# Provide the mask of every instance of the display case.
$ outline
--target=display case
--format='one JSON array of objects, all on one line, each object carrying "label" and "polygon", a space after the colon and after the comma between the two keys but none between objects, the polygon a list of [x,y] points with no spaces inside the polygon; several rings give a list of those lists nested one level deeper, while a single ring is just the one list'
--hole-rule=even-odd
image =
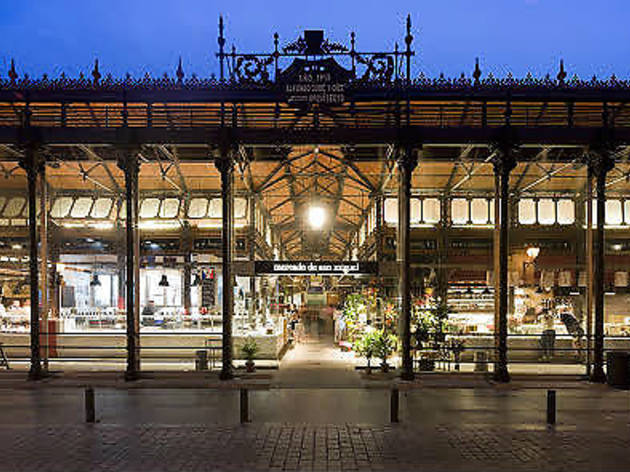
[{"label": "display case", "polygon": [[453,325],[457,330],[466,333],[489,333],[493,331],[494,327],[494,289],[484,284],[474,284],[458,283],[449,285],[447,299],[448,305],[451,311],[449,315],[449,324]]}]

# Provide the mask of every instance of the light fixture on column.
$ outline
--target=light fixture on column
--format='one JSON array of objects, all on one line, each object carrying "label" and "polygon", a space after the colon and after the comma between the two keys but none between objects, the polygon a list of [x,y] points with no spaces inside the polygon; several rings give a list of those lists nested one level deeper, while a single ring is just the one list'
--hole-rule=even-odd
[{"label": "light fixture on column", "polygon": [[160,281],[158,285],[161,287],[169,287],[170,285],[168,281],[167,276],[164,274],[163,274]]},{"label": "light fixture on column", "polygon": [[308,222],[312,229],[316,230],[320,229],[324,226],[326,219],[326,213],[325,209],[321,206],[317,204],[314,204],[308,208]]},{"label": "light fixture on column", "polygon": [[101,283],[98,277],[98,274],[94,273],[92,276],[92,278],[89,285],[93,287],[96,286],[101,286]]}]

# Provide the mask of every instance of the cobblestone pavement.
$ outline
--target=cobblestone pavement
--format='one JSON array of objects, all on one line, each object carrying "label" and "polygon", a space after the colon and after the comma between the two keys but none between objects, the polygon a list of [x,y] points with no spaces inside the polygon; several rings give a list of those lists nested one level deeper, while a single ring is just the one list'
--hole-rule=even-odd
[{"label": "cobblestone pavement", "polygon": [[501,428],[495,426],[473,425],[458,428],[440,427],[426,429],[401,425],[321,425],[264,423],[241,426],[197,425],[174,426],[162,425],[140,425],[132,427],[117,425],[61,425],[0,427],[1,458],[0,471],[162,471],[269,470],[276,471],[313,470],[369,471],[374,470],[532,470],[557,471],[628,470],[628,449],[630,445],[630,430],[592,433],[567,429],[551,430],[539,427]]}]

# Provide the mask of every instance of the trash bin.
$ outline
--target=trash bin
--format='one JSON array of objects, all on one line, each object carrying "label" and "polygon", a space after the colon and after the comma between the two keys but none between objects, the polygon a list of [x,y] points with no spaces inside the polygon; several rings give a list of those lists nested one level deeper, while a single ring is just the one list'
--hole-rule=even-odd
[{"label": "trash bin", "polygon": [[197,350],[196,352],[195,365],[195,370],[198,371],[204,371],[208,370],[208,354],[206,350]]},{"label": "trash bin", "polygon": [[488,372],[488,355],[486,351],[474,351],[474,372]]},{"label": "trash bin", "polygon": [[630,388],[630,353],[626,352],[607,352],[607,380],[608,384],[614,387],[628,389]]}]

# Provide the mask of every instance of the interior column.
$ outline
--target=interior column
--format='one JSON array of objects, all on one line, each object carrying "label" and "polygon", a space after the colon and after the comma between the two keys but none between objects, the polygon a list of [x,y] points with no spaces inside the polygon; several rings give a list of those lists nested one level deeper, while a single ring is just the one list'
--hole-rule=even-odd
[{"label": "interior column", "polygon": [[222,291],[223,295],[222,302],[222,368],[220,375],[220,380],[228,380],[234,378],[233,367],[233,350],[232,327],[233,300],[232,267],[232,214],[233,210],[232,191],[233,162],[227,150],[223,150],[220,157],[215,160],[215,164],[221,175],[222,219]]},{"label": "interior column", "polygon": [[29,236],[30,300],[30,368],[28,376],[29,380],[40,380],[44,375],[41,360],[40,331],[40,312],[38,250],[37,219],[37,182],[39,173],[43,171],[44,162],[35,146],[30,145],[25,148],[24,157],[20,164],[26,172],[28,185],[28,214]]},{"label": "interior column", "polygon": [[499,220],[494,223],[499,225],[499,236],[498,247],[499,251],[498,264],[499,289],[498,302],[498,327],[495,325],[495,336],[497,348],[494,379],[499,382],[510,382],[510,377],[508,369],[507,349],[508,321],[507,317],[508,311],[508,260],[509,238],[509,181],[510,173],[516,165],[510,144],[502,146],[497,152],[493,162],[495,175],[498,176],[499,190]]},{"label": "interior column", "polygon": [[596,197],[597,201],[596,214],[594,273],[593,285],[595,306],[595,314],[593,364],[591,381],[603,383],[607,380],[603,367],[604,363],[604,288],[605,266],[605,240],[604,233],[606,196],[605,198],[606,175],[614,166],[614,161],[606,151],[592,153],[589,159],[589,164],[592,174],[596,180]]},{"label": "interior column", "polygon": [[401,150],[398,157],[399,183],[398,207],[399,211],[399,251],[400,283],[399,287],[401,300],[401,321],[400,325],[402,346],[402,364],[401,379],[406,380],[414,380],[413,363],[411,352],[411,334],[410,330],[411,308],[410,263],[410,198],[412,173],[417,164],[417,159],[412,148],[406,148]]},{"label": "interior column", "polygon": [[40,196],[39,235],[40,267],[40,302],[41,320],[44,335],[43,364],[44,369],[48,370],[50,346],[50,329],[48,321],[49,317],[48,266],[48,198],[46,176],[46,166],[42,165],[38,176],[39,198]]},{"label": "interior column", "polygon": [[140,338],[139,329],[140,325],[139,298],[139,259],[140,255],[138,229],[138,182],[140,165],[134,152],[125,149],[118,164],[124,172],[125,178],[126,224],[126,309],[127,365],[125,373],[125,380],[134,380],[140,377]]}]

